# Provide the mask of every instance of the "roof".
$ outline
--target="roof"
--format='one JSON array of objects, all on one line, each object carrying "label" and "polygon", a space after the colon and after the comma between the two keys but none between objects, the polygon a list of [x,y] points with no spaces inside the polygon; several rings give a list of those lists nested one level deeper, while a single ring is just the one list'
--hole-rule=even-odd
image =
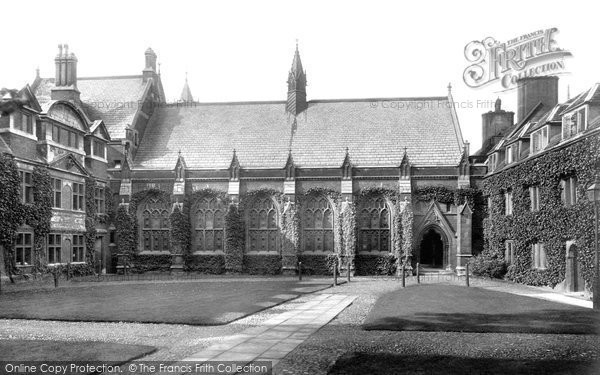
[{"label": "roof", "polygon": [[574,98],[572,100],[567,107],[562,110],[561,114],[568,112],[586,103],[592,102],[596,103],[600,103],[600,83],[595,83],[592,87],[585,91],[581,93]]},{"label": "roof", "polygon": [[[357,167],[384,166],[400,166],[405,148],[413,166],[457,166],[462,155],[462,139],[453,108],[446,97],[419,98],[332,100],[311,100],[307,109],[296,117],[285,112],[286,102],[204,103],[165,106],[156,108],[134,159],[133,168],[162,169],[174,169],[180,149],[189,169],[229,169],[235,149],[241,168],[284,168],[290,152],[297,168],[341,168],[347,146],[352,164]],[[418,101],[431,101],[429,106],[417,106]],[[385,108],[381,103],[395,103]]]},{"label": "roof", "polygon": [[[126,138],[126,128],[132,124],[141,100],[151,81],[144,82],[141,75],[129,76],[78,78],[77,85],[82,103],[82,108],[91,120],[103,120],[111,138]],[[51,78],[42,78],[35,88],[35,95],[42,106],[51,100],[50,96],[55,80]]]}]

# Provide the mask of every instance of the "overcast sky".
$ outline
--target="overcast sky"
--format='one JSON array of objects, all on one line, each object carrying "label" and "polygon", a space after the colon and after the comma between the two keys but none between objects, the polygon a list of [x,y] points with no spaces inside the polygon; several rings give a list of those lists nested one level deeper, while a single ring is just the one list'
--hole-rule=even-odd
[{"label": "overcast sky", "polygon": [[162,81],[169,100],[179,98],[187,70],[193,97],[201,101],[283,100],[286,96],[286,81],[297,38],[308,79],[308,99],[437,96],[447,95],[447,83],[452,82],[454,100],[459,103],[471,103],[472,107],[457,110],[464,138],[472,143],[472,153],[481,145],[481,113],[491,109],[477,105],[477,101],[495,100],[499,95],[508,110],[515,110],[516,96],[515,91],[503,92],[498,84],[480,89],[468,88],[461,77],[468,64],[463,53],[466,43],[492,36],[502,42],[539,29],[557,27],[560,31],[555,38],[559,46],[572,52],[574,56],[566,61],[567,74],[561,76],[559,84],[561,101],[566,99],[568,84],[573,95],[600,81],[597,21],[600,6],[593,2],[571,1],[512,1],[493,2],[487,5],[480,1],[399,2],[383,1],[219,1],[186,3],[177,0],[133,2],[125,1],[78,2],[52,0],[2,3],[4,51],[0,60],[0,87],[19,87],[32,82],[38,65],[43,77],[54,77],[54,57],[59,43],[67,43],[79,59],[78,76],[95,76],[140,74],[144,66],[144,50],[150,46],[160,55]]}]

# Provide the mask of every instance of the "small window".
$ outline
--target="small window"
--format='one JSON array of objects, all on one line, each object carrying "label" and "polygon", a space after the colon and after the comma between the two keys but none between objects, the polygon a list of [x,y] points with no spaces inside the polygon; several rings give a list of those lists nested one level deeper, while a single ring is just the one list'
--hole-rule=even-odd
[{"label": "small window", "polygon": [[93,146],[93,155],[103,159],[106,158],[105,149],[105,143],[104,145],[101,141],[95,140],[92,142]]},{"label": "small window", "polygon": [[539,211],[540,207],[540,186],[537,185],[529,187],[529,191],[531,204],[530,209],[531,207],[531,211]]},{"label": "small window", "polygon": [[97,212],[97,213],[101,214],[105,213],[105,191],[104,187],[96,187],[94,193],[94,199]]},{"label": "small window", "polygon": [[32,264],[31,261],[32,253],[33,237],[33,233],[17,233],[17,236],[15,249],[16,265],[28,265]]},{"label": "small window", "polygon": [[547,267],[547,262],[545,249],[543,243],[537,243],[532,245],[532,251],[533,265],[532,263],[533,268],[538,269],[546,269]]},{"label": "small window", "polygon": [[62,196],[62,180],[54,178],[52,179],[53,193],[53,207],[56,208],[61,208]]},{"label": "small window", "polygon": [[561,179],[560,183],[561,195],[561,199],[564,205],[568,207],[575,205],[578,201],[577,196],[577,186],[578,182],[576,176],[572,176]]},{"label": "small window", "polygon": [[505,194],[505,215],[512,215],[513,213],[513,194],[512,189],[508,189]]},{"label": "small window", "polygon": [[114,160],[114,168],[116,169],[120,169],[122,165],[121,160]]},{"label": "small window", "polygon": [[26,132],[30,134],[33,134],[33,119],[31,115],[26,114],[22,114],[21,117],[21,121],[20,125],[16,125],[17,129],[22,130],[20,131]]},{"label": "small window", "polygon": [[83,211],[84,209],[84,188],[83,184],[75,183],[73,183],[73,202],[72,209],[75,210]]},{"label": "small window", "polygon": [[60,127],[53,125],[52,128],[52,140],[57,143],[60,143]]},{"label": "small window", "polygon": [[61,234],[48,234],[48,263],[51,264],[61,263],[61,250],[62,246],[61,241]]},{"label": "small window", "polygon": [[84,240],[84,236],[82,235],[73,235],[72,257],[72,261],[75,262],[83,262],[85,261],[84,254],[85,245]]},{"label": "small window", "polygon": [[513,264],[514,262],[514,241],[510,240],[506,240],[508,241],[505,241],[505,262],[509,264]]},{"label": "small window", "polygon": [[21,182],[21,189],[20,193],[21,197],[21,201],[26,204],[34,202],[33,189],[32,174],[29,172],[19,171],[20,178]]},{"label": "small window", "polygon": [[510,146],[506,148],[506,163],[509,164],[513,162],[513,146]]}]

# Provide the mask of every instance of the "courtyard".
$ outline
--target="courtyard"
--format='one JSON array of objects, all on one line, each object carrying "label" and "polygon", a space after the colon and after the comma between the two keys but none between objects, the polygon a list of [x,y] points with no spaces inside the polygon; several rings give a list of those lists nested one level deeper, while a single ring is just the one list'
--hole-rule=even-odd
[{"label": "courtyard", "polygon": [[[89,346],[87,360],[113,360],[121,363],[137,361],[234,360],[245,361],[269,357],[277,374],[452,373],[535,373],[594,374],[600,367],[600,340],[597,334],[598,318],[590,309],[516,294],[539,294],[548,290],[474,279],[470,289],[455,281],[435,281],[419,285],[411,278],[404,289],[395,278],[355,278],[349,283],[331,288],[330,279],[316,278],[300,282],[287,278],[224,278],[197,281],[115,283],[67,286],[55,290],[5,294],[1,296],[0,349],[2,358],[25,361],[28,351],[42,358],[57,347]],[[86,360],[84,350],[75,357],[67,355],[58,356],[64,360]],[[112,306],[105,297],[116,292]],[[82,301],[91,302],[87,308]]]}]

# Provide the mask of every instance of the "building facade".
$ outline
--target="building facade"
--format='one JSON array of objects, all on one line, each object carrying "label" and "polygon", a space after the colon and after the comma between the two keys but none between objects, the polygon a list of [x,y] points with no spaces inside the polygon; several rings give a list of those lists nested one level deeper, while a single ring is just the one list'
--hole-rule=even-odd
[{"label": "building facade", "polygon": [[478,152],[476,158],[486,158],[488,171],[482,186],[488,201],[488,216],[485,223],[486,253],[508,262],[508,277],[516,281],[536,285],[552,285],[569,292],[581,292],[590,289],[594,275],[594,254],[593,207],[586,197],[586,189],[592,184],[599,167],[600,149],[600,84],[596,85],[564,103],[558,103],[558,77],[540,77],[523,79],[519,83],[517,121],[513,123],[514,114],[501,110],[499,101],[494,112],[483,114],[484,148]]},{"label": "building facade", "polygon": [[[345,259],[342,266],[361,274],[386,273],[396,259],[413,267],[417,262],[428,267],[460,271],[469,258],[482,247],[482,226],[476,211],[477,190],[487,169],[483,162],[469,157],[469,146],[463,140],[449,85],[447,95],[430,97],[308,100],[307,79],[297,47],[288,77],[287,99],[279,101],[217,103],[194,102],[187,80],[179,103],[166,103],[155,54],[150,48],[145,53],[145,65],[142,75],[107,77],[77,78],[75,56],[66,58],[66,77],[58,64],[55,79],[37,78],[28,90],[37,104],[38,127],[49,139],[21,136],[46,147],[47,153],[29,155],[50,164],[71,159],[78,169],[68,178],[60,166],[56,178],[78,184],[88,173],[96,176],[113,208],[97,232],[110,234],[99,246],[107,251],[101,262],[107,272],[116,271],[114,255],[126,251],[119,244],[120,223],[115,212],[122,207],[134,222],[135,239],[129,263],[139,270],[167,269],[173,265],[172,252],[185,253],[185,269],[217,273],[229,270],[228,261],[232,242],[237,244],[241,265],[235,271],[263,273],[296,272],[299,261],[306,272],[325,273],[334,254]],[[77,147],[52,140],[52,128],[41,125],[45,122],[59,121],[77,135]],[[174,211],[185,216],[185,234],[172,226]],[[86,136],[107,145],[102,157],[95,154],[94,142],[88,148]],[[231,209],[237,212],[240,233],[232,233]],[[73,222],[82,213],[68,205]],[[54,212],[57,218],[67,214],[62,206]],[[45,251],[49,253],[54,238],[48,237]],[[7,125],[9,138],[14,134],[13,125]],[[55,149],[66,149],[57,159]]]}]

